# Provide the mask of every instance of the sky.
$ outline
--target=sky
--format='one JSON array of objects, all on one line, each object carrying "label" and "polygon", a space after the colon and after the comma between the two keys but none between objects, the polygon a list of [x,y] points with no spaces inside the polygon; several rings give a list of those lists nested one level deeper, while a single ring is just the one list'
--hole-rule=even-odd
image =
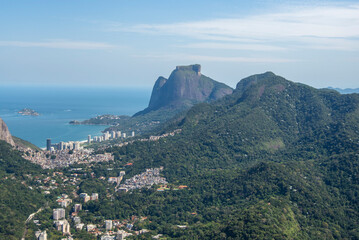
[{"label": "sky", "polygon": [[233,87],[242,79],[251,75],[271,71],[292,81],[299,82],[318,88],[328,87],[359,88],[359,0],[351,1],[333,1],[307,0],[297,1],[267,0],[199,0],[195,1],[183,0],[102,0],[0,0],[0,85],[43,85],[86,86],[151,87],[159,76],[168,77],[173,69],[178,65],[201,64],[203,74]]}]

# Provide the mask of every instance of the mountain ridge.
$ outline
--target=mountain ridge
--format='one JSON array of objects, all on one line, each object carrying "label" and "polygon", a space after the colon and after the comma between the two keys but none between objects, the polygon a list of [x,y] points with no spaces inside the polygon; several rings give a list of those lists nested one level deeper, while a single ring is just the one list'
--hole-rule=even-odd
[{"label": "mountain ridge", "polygon": [[344,88],[338,88],[328,87],[328,89],[335,90],[342,94],[348,94],[355,93],[359,93],[359,88],[348,88],[342,89]]},{"label": "mountain ridge", "polygon": [[[65,193],[76,195],[87,192],[100,192],[99,200],[83,203],[81,216],[82,223],[103,225],[104,219],[146,219],[133,225],[135,230],[148,229],[150,233],[132,237],[138,239],[151,238],[155,235],[170,239],[343,239],[359,239],[359,233],[359,130],[359,94],[342,95],[332,90],[315,88],[287,80],[270,72],[250,76],[241,80],[233,93],[215,101],[199,103],[169,122],[160,131],[169,133],[178,128],[177,134],[150,141],[136,140],[122,147],[114,145],[103,151],[114,153],[114,161],[78,166],[83,177],[79,185],[70,187]],[[116,176],[125,170],[125,181],[140,173],[162,166],[161,177],[165,177],[168,184],[164,187],[155,186],[148,189],[128,189],[128,191],[114,192],[114,186],[104,179]],[[15,175],[19,177],[18,184],[31,193],[36,193],[21,183],[29,172],[38,177],[39,170],[30,164],[26,166],[21,156],[8,145],[0,141],[0,160],[4,160],[0,166],[6,176]],[[16,194],[23,195],[21,190],[10,192],[12,179],[9,178],[0,189],[8,199],[15,198],[20,204],[15,209],[22,209],[23,201]],[[48,196],[42,196],[39,190],[37,208],[46,201],[53,200],[53,208],[58,208],[56,201],[62,185],[58,184],[59,189]],[[49,235],[55,232],[49,209],[40,219],[42,226],[41,230],[48,229]],[[59,184],[63,176],[73,177],[73,168],[59,170]],[[45,169],[43,179],[56,175]],[[23,222],[27,216],[19,211],[17,218]],[[11,210],[12,201],[6,200],[7,210]],[[3,218],[0,226],[8,226],[7,219]]]},{"label": "mountain ridge", "polygon": [[132,163],[129,174],[136,174],[150,167],[164,166],[164,176],[169,182],[180,183],[189,187],[189,192],[168,193],[163,197],[161,206],[157,205],[159,194],[149,193],[138,202],[146,202],[142,209],[156,209],[167,217],[150,219],[174,223],[187,222],[193,211],[195,215],[186,232],[175,231],[161,231],[172,238],[187,238],[195,236],[202,239],[353,239],[359,238],[359,212],[357,196],[359,192],[359,133],[359,94],[343,95],[335,91],[326,89],[317,89],[300,83],[296,83],[271,73],[253,75],[240,81],[232,94],[210,103],[199,103],[178,118],[168,123],[163,133],[181,129],[181,133],[153,142],[136,142],[123,147],[110,149],[121,163]]}]

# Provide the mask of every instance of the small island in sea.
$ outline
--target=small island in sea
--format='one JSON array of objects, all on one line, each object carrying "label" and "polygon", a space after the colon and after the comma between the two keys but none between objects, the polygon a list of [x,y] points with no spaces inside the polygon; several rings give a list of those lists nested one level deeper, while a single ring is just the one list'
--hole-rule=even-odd
[{"label": "small island in sea", "polygon": [[34,110],[33,109],[25,108],[21,110],[18,112],[18,113],[24,116],[39,116],[40,114]]}]

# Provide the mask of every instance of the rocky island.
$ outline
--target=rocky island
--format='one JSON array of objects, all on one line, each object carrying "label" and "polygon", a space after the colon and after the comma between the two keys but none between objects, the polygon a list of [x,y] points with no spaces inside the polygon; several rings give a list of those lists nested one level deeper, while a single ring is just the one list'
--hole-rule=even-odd
[{"label": "rocky island", "polygon": [[33,109],[25,108],[21,110],[18,112],[18,113],[24,116],[39,116],[40,114],[34,110]]}]

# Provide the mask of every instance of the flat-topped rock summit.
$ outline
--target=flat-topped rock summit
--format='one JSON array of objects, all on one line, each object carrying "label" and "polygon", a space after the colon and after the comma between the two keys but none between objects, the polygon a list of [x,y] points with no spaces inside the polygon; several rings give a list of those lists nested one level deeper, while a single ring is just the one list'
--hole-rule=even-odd
[{"label": "flat-topped rock summit", "polygon": [[170,109],[177,109],[188,108],[199,102],[210,102],[218,99],[233,92],[232,88],[222,83],[216,81],[206,76],[201,73],[201,65],[197,64],[186,66],[178,66],[172,72],[168,79],[161,77],[158,78],[154,85],[149,105],[146,109],[136,114],[137,115],[143,114],[163,108]]}]

